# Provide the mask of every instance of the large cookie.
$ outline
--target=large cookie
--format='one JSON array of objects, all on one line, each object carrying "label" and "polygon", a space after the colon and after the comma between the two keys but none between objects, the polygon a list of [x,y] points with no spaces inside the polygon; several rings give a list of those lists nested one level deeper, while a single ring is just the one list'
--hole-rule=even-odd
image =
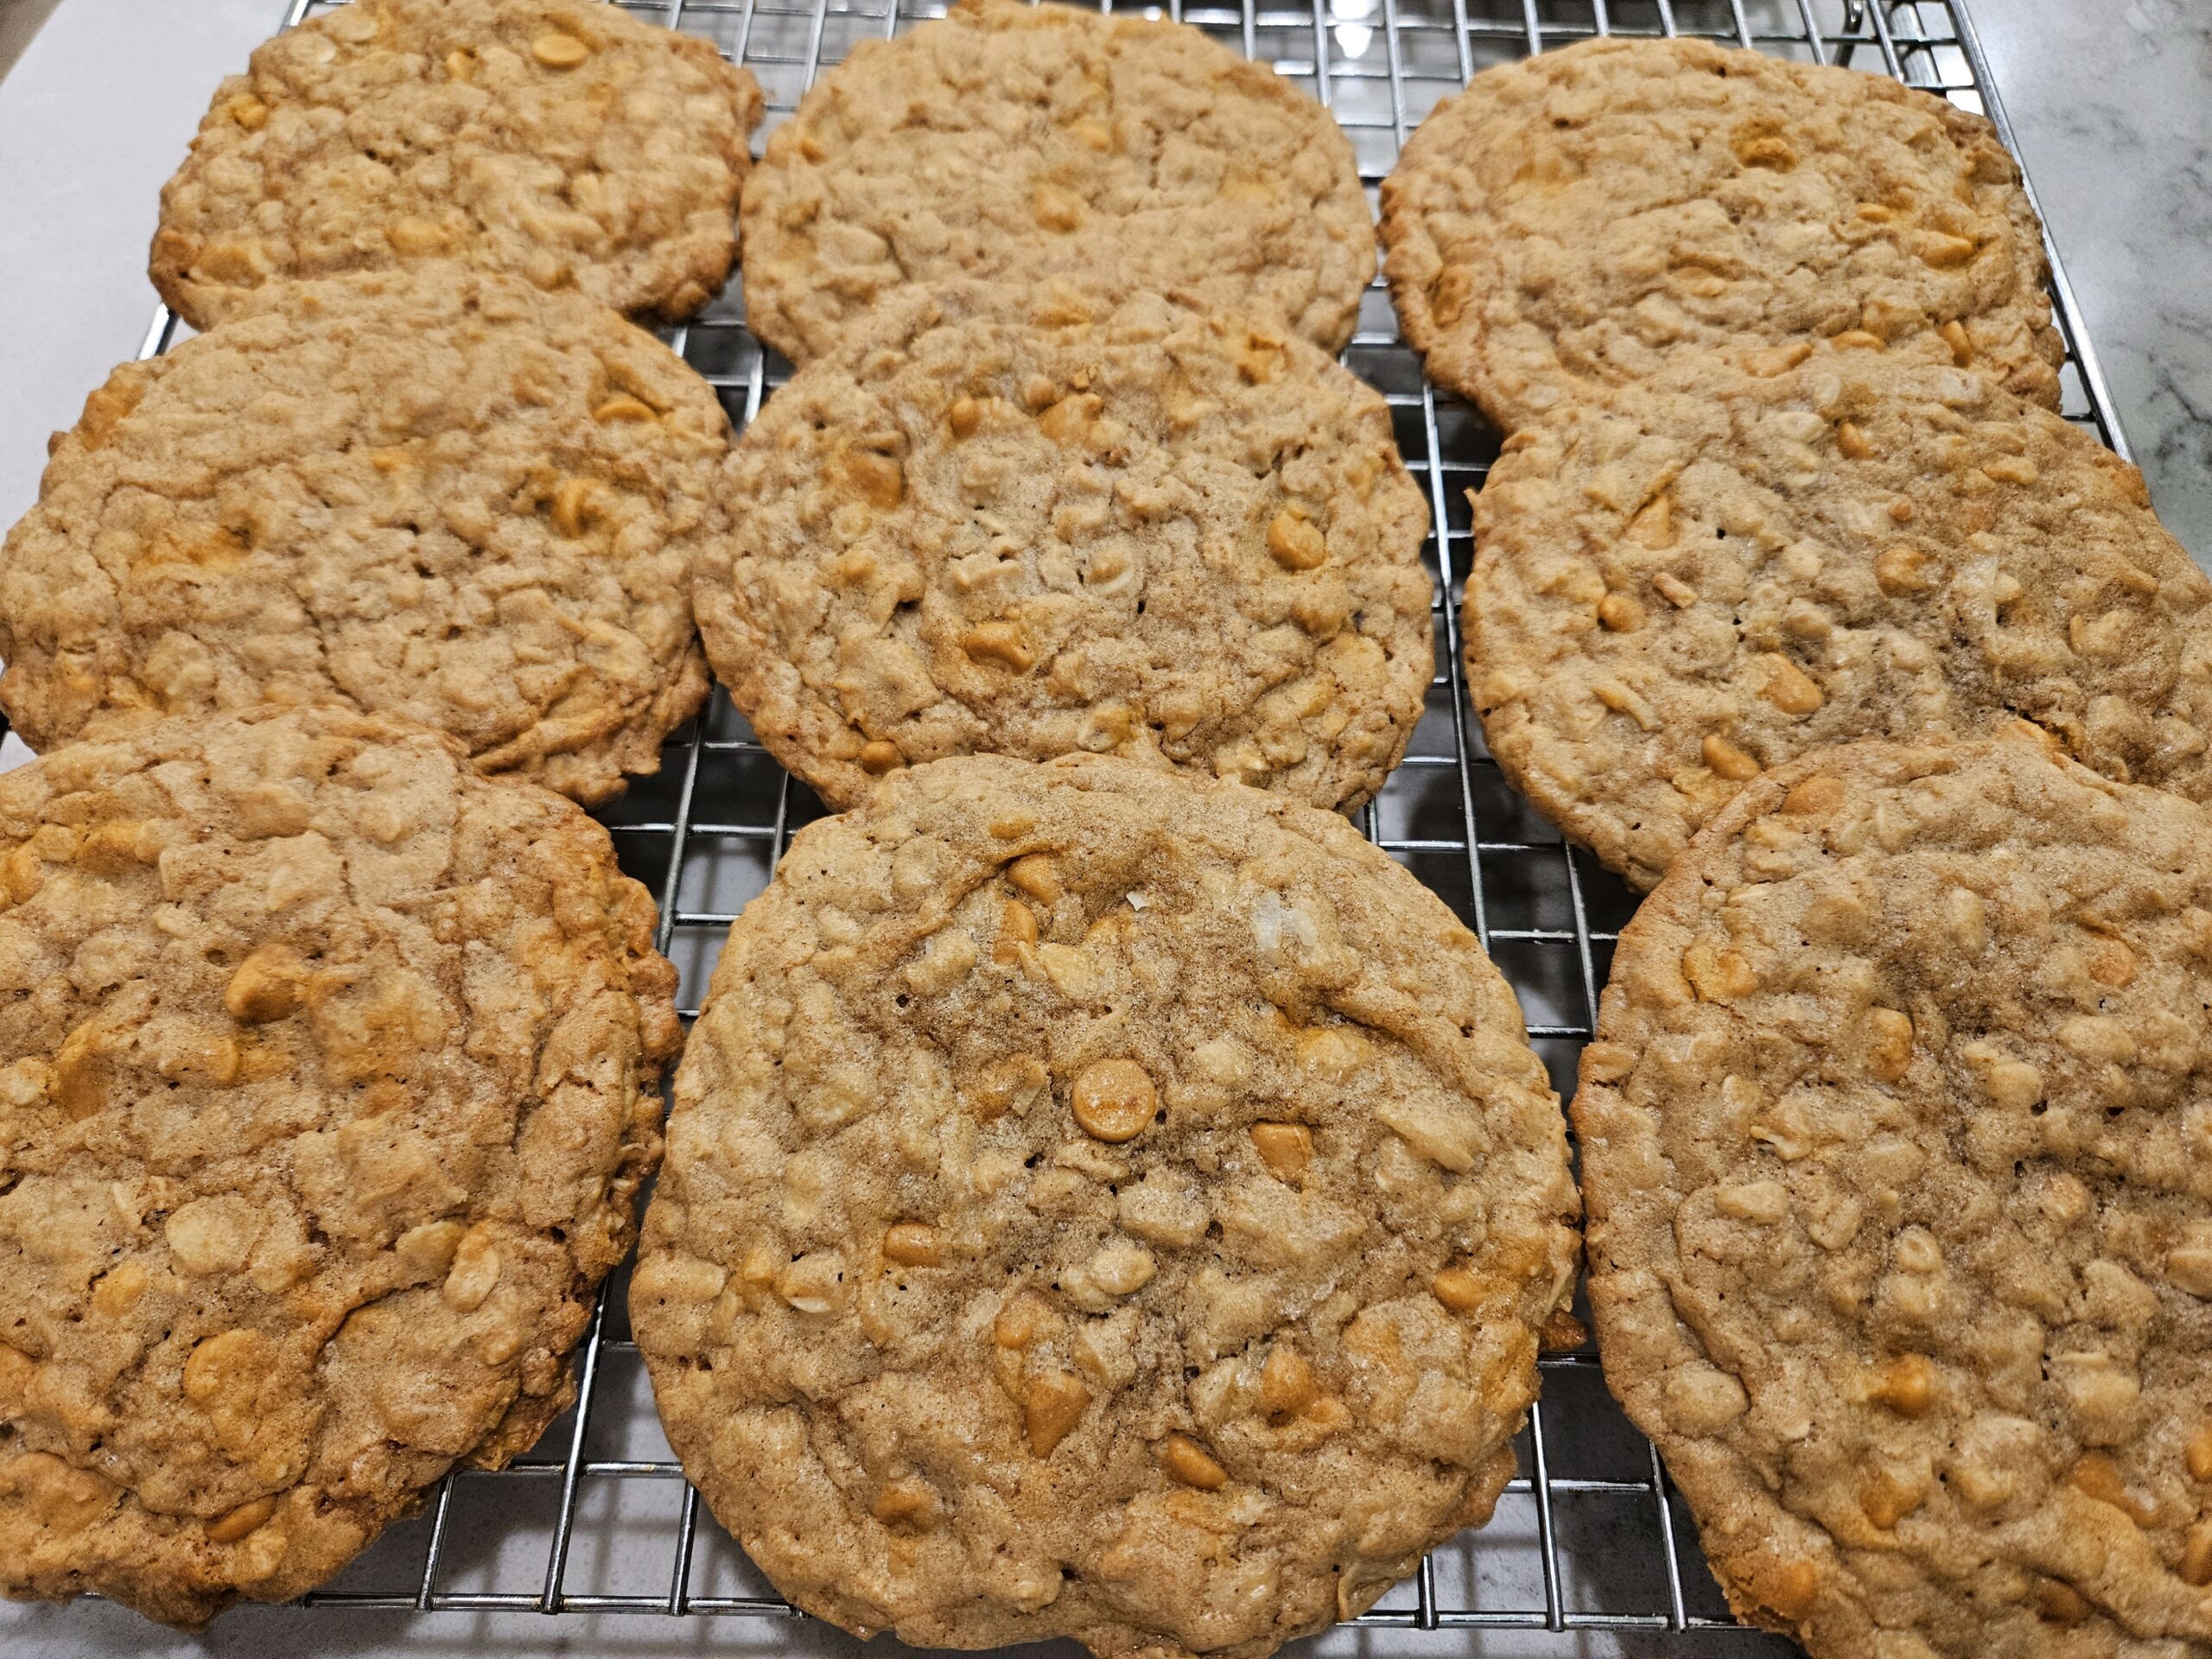
[{"label": "large cookie", "polygon": [[651,948],[654,910],[643,889],[619,873],[607,832],[548,791],[477,777],[449,740],[401,722],[329,708],[179,719],[69,747],[0,779],[0,1588],[11,1596],[107,1595],[174,1624],[199,1625],[237,1597],[283,1600],[324,1580],[456,1464],[495,1467],[529,1446],[573,1396],[567,1356],[586,1325],[594,1289],[628,1247],[635,1193],[659,1153],[658,1073],[677,1044],[673,971]]},{"label": "large cookie", "polygon": [[893,41],[864,40],[820,80],[773,135],[744,193],[745,301],[751,328],[798,363],[827,353],[857,315],[906,284],[965,276],[1014,282],[1078,275],[1125,293],[1158,292],[1203,308],[1287,327],[1333,352],[1346,343],[1375,264],[1374,226],[1350,145],[1328,111],[1274,73],[1177,22],[1008,0],[958,0],[949,14]]},{"label": "large cookie", "polygon": [[714,485],[728,427],[711,390],[658,340],[578,294],[544,294],[515,279],[440,264],[273,289],[219,327],[158,359],[120,366],[54,447],[38,505],[9,535],[0,580],[0,701],[29,743],[41,749],[123,716],[330,699],[402,715],[460,737],[484,770],[522,772],[588,803],[620,791],[626,775],[657,771],[661,739],[702,701],[708,682],[683,586],[691,550],[723,532]]},{"label": "large cookie", "polygon": [[1574,1108],[1590,1218],[1591,1297],[1607,1378],[1636,1423],[1656,1440],[1738,1613],[1799,1637],[1816,1659],[2141,1655],[2202,1651],[2212,1639],[2212,817],[2171,793],[2113,783],[2028,741],[1914,747],[1872,742],[1811,754],[1750,785],[1704,831],[1623,931]]},{"label": "large cookie", "polygon": [[1749,778],[1812,747],[1867,737],[1984,732],[2022,716],[2047,728],[2078,758],[2113,777],[2212,795],[2212,587],[2154,518],[2139,474],[2078,429],[1960,370],[1800,346],[1736,365],[1715,357],[1652,384],[1565,409],[1509,441],[1476,504],[1477,555],[1464,609],[1469,683],[1493,754],[1546,814],[1637,886],[1649,887],[1705,819]]},{"label": "large cookie", "polygon": [[1919,359],[1962,365],[2013,391],[2056,409],[2062,346],[2050,321],[2041,234],[2015,165],[1986,119],[1876,74],[1808,65],[1692,40],[1596,40],[1486,71],[1422,122],[1382,188],[1387,271],[1404,332],[1438,383],[1469,397],[1509,433],[1571,399],[1646,379],[1683,355],[1714,346],[1859,335]]},{"label": "large cookie", "polygon": [[1444,906],[1338,817],[1247,789],[1082,755],[1040,766],[996,756],[954,759],[890,779],[862,810],[806,827],[731,933],[677,1079],[667,1168],[649,1211],[631,1313],[671,1442],[718,1517],[797,1605],[861,1634],[887,1630],[917,1645],[978,1647],[1071,1635],[1101,1655],[1251,1658],[1365,1608],[1432,1544],[1486,1517],[1515,1464],[1509,1443],[1535,1392],[1537,1332],[1570,1293],[1577,1212],[1559,1116],[1507,985]]},{"label": "large cookie", "polygon": [[164,188],[149,273],[165,301],[201,329],[230,314],[241,297],[271,282],[380,268],[434,256],[519,276],[547,289],[571,286],[617,309],[677,320],[700,308],[724,283],[736,256],[735,208],[763,103],[751,74],[725,63],[709,42],[639,22],[599,0],[353,0],[257,48],[246,73],[224,80],[182,166]]},{"label": "large cookie", "polygon": [[728,473],[731,538],[703,547],[693,599],[711,662],[771,752],[837,807],[857,803],[886,769],[980,749],[1040,760],[1078,750],[1109,752],[1267,785],[1325,808],[1363,802],[1402,756],[1433,672],[1430,581],[1419,560],[1427,510],[1397,454],[1384,399],[1317,348],[1292,336],[1139,298],[1110,310],[1066,291],[972,285],[906,295],[778,391],[738,442]]}]

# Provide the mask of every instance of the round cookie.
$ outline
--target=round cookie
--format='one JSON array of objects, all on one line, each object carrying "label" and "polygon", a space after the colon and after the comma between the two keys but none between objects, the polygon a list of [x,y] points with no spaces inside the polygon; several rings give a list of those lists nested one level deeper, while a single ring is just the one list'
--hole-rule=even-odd
[{"label": "round cookie", "polygon": [[893,40],[863,40],[821,79],[772,137],[742,196],[747,321],[760,337],[799,364],[830,351],[856,316],[906,284],[965,276],[1014,282],[1077,275],[1122,293],[1157,292],[1198,308],[1280,325],[1335,352],[1350,340],[1361,295],[1375,273],[1375,228],[1350,144],[1327,111],[1275,74],[1180,23],[1013,0],[957,0],[947,16]]},{"label": "round cookie", "polygon": [[0,957],[9,993],[0,1010],[0,1591],[60,1600],[95,1591],[173,1624],[198,1626],[237,1597],[281,1601],[321,1583],[455,1465],[497,1466],[531,1446],[575,1395],[566,1359],[587,1324],[594,1291],[631,1242],[635,1192],[659,1154],[658,1071],[678,1044],[672,969],[652,950],[653,906],[619,870],[607,832],[548,791],[477,777],[452,741],[402,722],[327,707],[175,719],[73,745],[0,778]]},{"label": "round cookie", "polygon": [[861,810],[804,828],[731,934],[677,1080],[668,1165],[648,1213],[631,1313],[670,1441],[717,1516],[795,1604],[861,1634],[888,1630],[914,1645],[978,1647],[1071,1635],[1099,1654],[1252,1658],[1367,1607],[1438,1541],[1486,1519],[1515,1463],[1509,1444],[1535,1392],[1538,1331],[1570,1294],[1577,1214],[1560,1117],[1506,983],[1445,906],[1336,817],[1249,790],[1085,755],[1039,765],[978,755],[895,774]]},{"label": "round cookie", "polygon": [[727,473],[731,537],[702,547],[692,597],[710,660],[769,750],[836,807],[855,804],[887,768],[981,749],[1040,760],[1078,750],[1109,752],[1263,784],[1326,808],[1370,798],[1402,755],[1433,677],[1432,584],[1420,560],[1427,510],[1397,454],[1384,399],[1323,353],[1300,340],[1139,297],[1109,312],[1061,290],[957,287],[904,296],[777,392],[738,441]]},{"label": "round cookie", "polygon": [[277,289],[161,358],[120,366],[54,447],[37,506],[9,534],[0,578],[0,702],[27,741],[41,750],[122,716],[337,699],[451,732],[487,772],[518,772],[589,803],[620,791],[626,775],[657,771],[662,739],[700,704],[708,683],[683,585],[691,550],[723,532],[715,488],[728,425],[711,390],[661,343],[589,300],[446,263]]},{"label": "round cookie", "polygon": [[149,274],[164,300],[196,328],[207,328],[263,285],[442,257],[518,276],[546,289],[572,287],[616,309],[677,321],[695,313],[722,286],[736,257],[735,209],[763,100],[751,73],[727,64],[709,41],[641,22],[601,0],[354,0],[271,39],[254,51],[247,73],[224,80],[181,167],[165,186]]},{"label": "round cookie", "polygon": [[1803,64],[1696,40],[1598,39],[1486,71],[1426,118],[1382,188],[1385,267],[1403,330],[1437,383],[1473,399],[1502,430],[1514,432],[1564,402],[1646,379],[1682,357],[1714,347],[1859,336],[1924,359],[1967,365],[2012,391],[2056,409],[2063,346],[2051,322],[2041,232],[2015,165],[1986,119],[1874,73]]},{"label": "round cookie", "polygon": [[1640,887],[1651,886],[1701,823],[1748,779],[1813,747],[1868,737],[1983,732],[2022,716],[2047,728],[2078,758],[2112,777],[2212,796],[2212,587],[2154,518],[2139,474],[2078,429],[1960,370],[1801,345],[1732,363],[1719,356],[1550,416],[1509,441],[1476,503],[1477,549],[1463,615],[1470,686],[1491,751],[1507,773],[1565,832]]},{"label": "round cookie", "polygon": [[2113,783],[2030,741],[1858,745],[1810,754],[1749,785],[1709,825],[1623,931],[1574,1108],[1589,1218],[1590,1295],[1608,1382],[1656,1445],[1698,1520],[1708,1558],[1739,1615],[1798,1637],[1815,1659],[2107,1655],[2202,1650],[2212,1624],[2212,1191],[2204,1010],[2212,1001],[2212,817],[2165,791]]}]

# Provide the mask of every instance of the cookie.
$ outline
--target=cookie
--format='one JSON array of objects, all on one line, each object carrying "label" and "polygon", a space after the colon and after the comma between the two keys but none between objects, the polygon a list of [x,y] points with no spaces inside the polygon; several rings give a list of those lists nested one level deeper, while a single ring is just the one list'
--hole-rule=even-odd
[{"label": "cookie", "polygon": [[798,364],[829,352],[856,316],[907,284],[962,276],[1020,282],[1077,274],[1124,293],[1158,292],[1198,308],[1281,326],[1335,352],[1350,340],[1361,295],[1375,272],[1374,226],[1350,144],[1327,111],[1274,73],[1178,22],[1006,0],[957,0],[948,15],[894,40],[863,40],[821,79],[772,137],[744,192],[745,302],[752,330]]},{"label": "cookie", "polygon": [[2113,783],[2031,741],[1908,746],[1874,741],[1810,754],[1749,785],[1708,826],[1624,930],[1573,1109],[1589,1219],[1590,1294],[1606,1378],[1634,1421],[1657,1443],[1738,1614],[1798,1637],[1815,1659],[2184,1652],[2212,1640],[2212,1186],[2204,1177],[2212,965],[2212,816],[2169,792]]},{"label": "cookie", "polygon": [[67,747],[0,778],[0,953],[8,988],[0,1022],[0,1591],[60,1600],[95,1591],[173,1624],[199,1626],[237,1597],[282,1601],[321,1583],[454,1466],[497,1466],[528,1447],[574,1396],[567,1357],[586,1326],[594,1288],[631,1242],[634,1195],[659,1154],[658,1071],[678,1042],[672,969],[652,950],[653,906],[619,870],[607,833],[550,791],[478,777],[451,740],[387,718],[326,708],[179,718]]},{"label": "cookie", "polygon": [[2041,232],[2013,162],[1990,123],[1936,96],[1868,73],[1803,64],[1694,40],[1598,39],[1486,71],[1425,118],[1382,188],[1385,267],[1404,333],[1438,384],[1472,398],[1503,430],[1514,432],[1567,401],[1647,379],[1684,356],[1713,347],[1838,337],[1972,371],[2055,410],[2063,346],[2051,322]]},{"label": "cookie", "polygon": [[1463,613],[1470,688],[1493,755],[1549,818],[1637,887],[1650,887],[1703,821],[1750,778],[1813,747],[1867,737],[1980,734],[2022,716],[2049,729],[2078,758],[2112,777],[2212,797],[2212,587],[2153,516],[2139,474],[2078,429],[1963,372],[1866,352],[1797,346],[1734,365],[1717,358],[1550,416],[1510,441],[1476,503],[1477,552]]},{"label": "cookie", "polygon": [[353,0],[270,41],[254,51],[247,73],[223,81],[182,166],[164,188],[149,274],[164,300],[196,328],[207,328],[264,285],[443,257],[521,276],[547,289],[571,287],[620,310],[677,321],[701,308],[726,280],[737,254],[734,213],[763,101],[752,75],[723,61],[710,42],[641,22],[600,0]]},{"label": "cookie", "polygon": [[0,703],[29,743],[41,749],[125,717],[332,699],[403,716],[460,737],[483,770],[524,774],[589,803],[619,792],[626,775],[657,771],[661,740],[703,699],[707,679],[683,587],[692,549],[723,533],[715,489],[728,426],[712,391],[658,340],[578,294],[544,294],[515,279],[440,264],[276,289],[162,358],[120,366],[54,446],[37,505],[9,535],[0,580]]},{"label": "cookie", "polygon": [[1430,581],[1420,560],[1427,510],[1396,453],[1385,400],[1318,348],[1287,334],[1140,298],[1109,309],[1062,289],[959,286],[905,295],[777,392],[739,440],[727,473],[731,537],[702,546],[692,597],[711,663],[768,749],[836,807],[856,804],[884,770],[981,749],[1039,760],[1077,751],[1108,752],[1266,785],[1324,808],[1363,802],[1401,758],[1433,673]]},{"label": "cookie", "polygon": [[631,1313],[671,1443],[715,1515],[795,1604],[861,1635],[885,1630],[915,1645],[976,1647],[1072,1636],[1099,1654],[1252,1658],[1365,1608],[1443,1537],[1486,1519],[1515,1463],[1509,1444],[1535,1393],[1538,1331],[1571,1291],[1577,1210],[1559,1115],[1507,984],[1445,906],[1338,817],[1248,789],[1084,755],[1040,765],[980,755],[898,773],[861,810],[807,826],[732,931],[677,1079],[668,1165],[647,1216]]}]

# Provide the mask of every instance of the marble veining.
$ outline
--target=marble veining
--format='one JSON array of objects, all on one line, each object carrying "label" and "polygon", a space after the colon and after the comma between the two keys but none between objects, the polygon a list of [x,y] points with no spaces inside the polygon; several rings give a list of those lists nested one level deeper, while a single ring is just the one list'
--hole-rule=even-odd
[{"label": "marble veining", "polygon": [[1967,0],[2001,96],[2127,435],[2164,521],[2201,564],[2212,568],[2212,4],[2206,0]]}]

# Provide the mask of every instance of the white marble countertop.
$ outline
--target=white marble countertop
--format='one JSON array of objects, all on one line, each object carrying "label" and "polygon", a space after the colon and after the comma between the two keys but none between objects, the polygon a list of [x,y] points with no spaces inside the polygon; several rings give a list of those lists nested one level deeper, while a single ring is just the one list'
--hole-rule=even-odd
[{"label": "white marble countertop", "polygon": [[[2133,448],[2166,522],[2201,562],[2212,566],[2212,0],[1969,0],[1993,72]],[[271,27],[278,0],[65,0],[0,87],[0,354],[9,395],[0,401],[0,525],[9,523],[34,500],[48,432],[73,422],[86,392],[140,345],[156,304],[142,271],[159,186],[181,156],[212,87]],[[110,1605],[66,1609],[0,1607],[0,1649],[46,1654],[289,1656],[309,1650],[346,1653],[672,1654],[717,1649],[857,1654],[860,1648],[818,1625],[490,1616],[385,1614],[307,1622],[283,1609],[238,1609],[200,1637],[176,1637]],[[1321,1644],[1331,1659],[1368,1650],[1343,1635]],[[1469,1650],[1457,1636],[1423,1650],[1455,1656]],[[1501,1638],[1481,1652],[1521,1652]]]},{"label": "white marble countertop", "polygon": [[2201,563],[2212,568],[2212,6],[2204,0],[1968,0],[1992,72],[2131,445],[2164,522]]}]

